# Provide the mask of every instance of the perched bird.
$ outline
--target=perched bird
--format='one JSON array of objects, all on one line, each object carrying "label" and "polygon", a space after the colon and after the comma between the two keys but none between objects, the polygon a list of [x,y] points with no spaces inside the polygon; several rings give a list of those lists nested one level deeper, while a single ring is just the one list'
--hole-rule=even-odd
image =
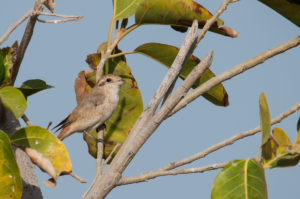
[{"label": "perched bird", "polygon": [[125,82],[118,76],[110,74],[104,76],[99,80],[91,91],[87,94],[73,111],[62,121],[58,125],[53,128],[59,127],[56,131],[62,129],[60,133],[57,137],[62,140],[67,137],[76,132],[87,132],[96,128],[105,122],[113,113],[116,110],[119,99],[119,95],[118,95],[121,85]]}]

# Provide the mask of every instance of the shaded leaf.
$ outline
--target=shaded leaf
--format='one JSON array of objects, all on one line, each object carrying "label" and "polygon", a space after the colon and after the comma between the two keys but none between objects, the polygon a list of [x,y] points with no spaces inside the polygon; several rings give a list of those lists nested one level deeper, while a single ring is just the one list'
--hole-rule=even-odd
[{"label": "shaded leaf", "polygon": [[38,92],[46,89],[53,88],[53,86],[49,85],[47,85],[45,81],[38,79],[31,79],[33,80],[28,80],[22,83],[21,87],[18,89],[21,90],[24,95],[25,96],[27,97]]},{"label": "shaded leaf", "polygon": [[265,177],[264,170],[260,164],[254,159],[247,159],[245,160],[235,160],[226,165],[217,176],[214,182],[211,195],[211,199],[246,199],[244,198],[255,199],[257,198],[262,199],[268,199],[267,192],[267,187]]},{"label": "shaded leaf", "polygon": [[297,143],[293,144],[291,144],[289,139],[286,133],[281,129],[277,127],[276,126],[273,130],[273,134],[265,145],[263,145],[262,150],[262,162],[265,168],[287,167],[297,165],[300,159],[300,154],[298,149],[298,145]]},{"label": "shaded leaf", "polygon": [[131,16],[135,13],[137,8],[139,5],[143,0],[115,0],[116,5],[115,6],[114,20],[117,20],[127,18]]},{"label": "shaded leaf", "polygon": [[[174,60],[178,53],[179,49],[176,47],[169,45],[157,43],[146,43],[136,48],[135,51],[142,54],[147,56],[159,62],[165,66],[170,68]],[[218,84],[218,85],[210,89],[207,93],[203,94],[205,98],[216,105],[221,106],[229,106],[228,95],[225,89],[222,84]],[[180,79],[185,79],[190,72],[200,61],[198,58],[192,55],[188,60],[182,70],[180,74]],[[197,80],[193,86],[195,88],[215,76],[211,70],[207,69],[201,77]]]},{"label": "shaded leaf", "polygon": [[300,116],[297,123],[297,132],[299,132],[300,128]]},{"label": "shaded leaf", "polygon": [[72,170],[72,166],[70,158],[68,152],[65,147],[63,143],[54,135],[46,129],[38,126],[27,126],[17,131],[11,138],[13,144],[23,149],[30,158],[32,162],[38,166],[41,170],[48,173],[52,177],[55,182],[59,176],[65,174],[69,174]]},{"label": "shaded leaf", "polygon": [[6,199],[11,198],[16,199],[21,198],[22,194],[22,182],[19,169],[15,158],[13,150],[12,151],[10,140],[6,133],[0,130],[0,182],[1,186],[0,191],[0,198],[2,199]]},{"label": "shaded leaf", "polygon": [[300,27],[300,1],[298,0],[258,0],[261,2],[277,12],[293,23],[299,27]]},{"label": "shaded leaf", "polygon": [[[131,129],[143,110],[143,103],[142,99],[141,94],[137,86],[137,83],[134,78],[128,65],[124,62],[122,57],[116,57],[118,58],[113,58],[106,62],[104,69],[104,74],[114,74],[119,76],[126,82],[121,88],[119,94],[119,102],[118,106],[116,110],[113,114],[105,123],[106,127],[104,135],[105,144],[104,157],[106,158],[110,153],[114,147],[117,143],[123,143],[127,137]],[[84,138],[88,144],[89,152],[95,159],[97,155],[97,151],[95,138],[97,138],[97,133],[95,129],[89,133],[95,137],[93,138],[89,136],[85,135]],[[86,81],[91,88],[95,85],[95,72],[91,73],[85,73]],[[98,65],[100,59],[94,59],[94,61],[88,64]]]},{"label": "shaded leaf", "polygon": [[4,86],[9,85],[11,78],[11,76],[10,71],[13,65],[13,57],[18,47],[18,44],[19,43],[15,42],[12,47],[8,47],[0,49],[0,86]]},{"label": "shaded leaf", "polygon": [[25,98],[21,91],[19,89],[9,86],[5,87],[0,89],[0,99],[2,102],[5,108],[9,110],[17,119],[21,117],[24,113],[27,107],[27,103]]},{"label": "shaded leaf", "polygon": [[[171,25],[173,28],[176,27],[176,30],[183,32],[184,29],[179,29],[179,27],[190,27],[194,19],[197,19],[199,23],[199,28],[203,28],[207,20],[211,18],[212,14],[206,9],[202,6],[196,2],[191,0],[173,0],[169,1],[153,0],[144,0],[137,9],[135,15],[135,20],[136,24],[154,24]],[[224,23],[221,19],[217,19],[216,24],[215,22],[209,30],[217,33],[232,37],[237,37],[238,33],[230,28],[228,27],[221,27]]]},{"label": "shaded leaf", "polygon": [[259,99],[260,117],[262,133],[262,140],[261,145],[265,144],[268,140],[270,136],[271,130],[271,123],[270,112],[266,98],[264,94],[265,93],[261,93]]}]

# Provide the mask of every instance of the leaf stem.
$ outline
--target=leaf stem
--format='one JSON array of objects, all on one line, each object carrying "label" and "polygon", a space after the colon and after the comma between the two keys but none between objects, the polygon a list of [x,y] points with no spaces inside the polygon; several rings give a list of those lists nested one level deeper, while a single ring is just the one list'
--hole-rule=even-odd
[{"label": "leaf stem", "polygon": [[124,52],[123,52],[115,54],[110,55],[109,58],[113,58],[121,56],[127,54],[133,54],[138,52],[134,51],[126,51]]}]

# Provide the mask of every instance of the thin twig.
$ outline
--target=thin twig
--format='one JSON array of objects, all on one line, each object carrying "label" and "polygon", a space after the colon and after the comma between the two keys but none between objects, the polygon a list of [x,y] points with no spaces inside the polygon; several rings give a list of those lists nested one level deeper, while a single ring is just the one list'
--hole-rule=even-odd
[{"label": "thin twig", "polygon": [[82,183],[86,183],[86,180],[83,179],[72,172],[70,174],[68,174],[77,180]]},{"label": "thin twig", "polygon": [[97,139],[98,137],[97,146],[97,151],[96,168],[96,176],[100,175],[100,170],[102,162],[104,151],[104,135],[105,125],[101,125],[99,128],[97,136],[98,136]]},{"label": "thin twig", "polygon": [[[202,31],[199,34],[197,39],[197,43],[199,43],[203,37],[204,37],[206,33],[210,28],[216,21],[219,16],[225,11],[227,7],[230,3],[234,2],[236,1],[230,0],[224,0],[221,5],[220,7],[210,19],[206,21],[206,22],[203,28],[202,27]],[[237,31],[236,34],[238,34]]]},{"label": "thin twig", "polygon": [[[13,64],[11,75],[11,80],[10,84],[13,85],[14,85],[16,78],[18,74],[19,70],[21,64],[27,48],[33,34],[33,32],[35,25],[38,16],[32,14],[29,18],[28,22],[19,47],[18,48],[16,54],[16,58]],[[43,10],[43,6],[42,3],[46,0],[38,1],[40,0],[35,0],[34,7],[33,5],[32,13],[36,11],[41,11]]]},{"label": "thin twig", "polygon": [[224,167],[230,162],[224,162],[222,163],[212,164],[207,166],[196,168],[191,168],[175,170],[156,170],[155,172],[147,173],[142,174],[138,176],[129,177],[125,177],[121,178],[121,179],[117,185],[117,186],[130,184],[135,183],[144,182],[157,177],[172,175],[186,174],[195,173],[202,173],[208,171],[219,169]]},{"label": "thin twig", "polygon": [[27,126],[32,126],[32,124],[28,118],[25,114],[23,114],[22,118],[24,122],[25,122]]},{"label": "thin twig", "polygon": [[101,165],[99,169],[99,174],[97,175],[102,174],[102,172],[104,168],[108,163],[112,159],[113,155],[117,149],[121,146],[121,143],[117,143],[114,147],[110,154],[109,155]]},{"label": "thin twig", "polygon": [[133,54],[138,52],[135,51],[127,51],[123,52],[115,54],[110,55],[109,58],[113,58],[128,54]]},{"label": "thin twig", "polygon": [[0,41],[0,45],[5,41],[6,41],[11,33],[21,24],[29,17],[32,15],[33,10],[32,9],[30,10],[21,18],[14,24],[10,26],[6,33],[1,37]]},{"label": "thin twig", "polygon": [[[232,137],[225,140],[206,149],[194,155],[181,160],[176,162],[173,162],[161,168],[141,174],[141,175],[129,177],[124,177],[119,181],[118,186],[146,181],[152,179],[156,177],[168,175],[172,175],[188,173],[192,173],[193,169],[172,170],[178,167],[188,164],[199,159],[203,158],[209,154],[222,148],[226,146],[231,145],[236,141],[255,134],[261,131],[260,125],[255,128],[241,133],[239,133]],[[289,109],[272,120],[271,123],[273,125],[279,123],[284,119],[290,115],[296,112],[300,109],[300,103],[297,103],[296,105]],[[201,168],[203,168],[203,171],[212,170],[208,169],[213,165],[199,168],[194,172],[200,172]],[[211,167],[215,169],[224,167],[228,163],[220,163],[219,166],[221,167]]]},{"label": "thin twig", "polygon": [[[176,168],[180,166],[188,164],[196,160],[200,159],[217,150],[224,147],[232,144],[236,141],[255,134],[261,131],[261,127],[257,126],[256,128],[243,132],[237,134],[233,136],[206,149],[201,152],[179,161],[170,163],[170,164],[158,170],[168,170]],[[273,125],[279,123],[284,119],[290,115],[296,112],[300,109],[300,103],[298,103],[289,109],[272,120],[271,123]]]},{"label": "thin twig", "polygon": [[172,115],[181,109],[201,95],[208,91],[215,86],[219,84],[252,68],[262,63],[268,59],[278,54],[285,52],[285,51],[297,46],[300,44],[300,36],[297,37],[280,45],[266,51],[230,69],[226,71],[221,74],[210,79],[186,95],[176,106],[169,115],[170,116]]},{"label": "thin twig", "polygon": [[102,173],[102,171],[104,168],[108,163],[111,159],[113,154],[114,154],[114,153],[118,148],[121,144],[122,143],[117,143],[114,147],[112,151],[106,159],[101,165],[99,169],[97,170],[96,175],[96,176],[88,189],[83,195],[82,198],[85,198],[86,196],[94,185],[98,177],[100,177]]},{"label": "thin twig", "polygon": [[38,15],[51,16],[53,16],[63,18],[83,18],[83,16],[66,15],[59,14],[55,13],[49,13],[37,11],[33,12]]},{"label": "thin twig", "polygon": [[62,23],[72,21],[76,21],[80,19],[81,18],[83,17],[78,17],[76,18],[63,19],[57,20],[44,20],[37,18],[37,22],[38,21],[42,23],[53,23],[57,24],[58,23]]}]

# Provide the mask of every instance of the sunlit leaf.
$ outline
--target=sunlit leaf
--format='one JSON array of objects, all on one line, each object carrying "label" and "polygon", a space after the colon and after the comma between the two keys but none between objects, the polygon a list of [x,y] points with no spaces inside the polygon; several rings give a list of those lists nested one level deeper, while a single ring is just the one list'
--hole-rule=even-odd
[{"label": "sunlit leaf", "polygon": [[24,82],[23,83],[20,88],[19,88],[26,97],[36,93],[43,90],[51,88],[53,88],[53,86],[49,85],[47,85],[45,81],[38,79],[31,79],[33,80],[28,80]]},{"label": "sunlit leaf", "polygon": [[218,175],[215,180],[213,186],[211,195],[211,199],[246,199],[244,198],[253,199],[268,199],[267,192],[267,187],[265,177],[264,170],[260,164],[254,159],[247,159],[245,160],[235,160],[231,162],[226,166],[222,170]]},{"label": "sunlit leaf", "polygon": [[[126,82],[122,86],[119,93],[119,103],[117,108],[113,115],[105,122],[106,127],[104,135],[105,145],[105,150],[104,157],[106,158],[110,153],[114,147],[117,143],[123,143],[128,135],[128,134],[139,116],[143,110],[143,103],[142,99],[141,94],[137,86],[137,83],[134,78],[128,65],[124,62],[122,57],[117,57],[110,60],[106,62],[104,69],[104,74],[114,74],[119,76]],[[89,149],[89,153],[94,157],[96,157],[97,153],[96,143],[95,139],[85,135],[84,138],[87,141]],[[86,80],[89,86],[93,87],[95,83],[95,72],[91,73],[85,74]],[[95,58],[88,61],[89,65],[98,65],[100,59],[94,53]],[[95,129],[89,133],[97,139],[97,133]],[[83,85],[87,86],[85,83]]]},{"label": "sunlit leaf", "polygon": [[300,27],[300,1],[298,0],[258,0],[260,1],[283,16],[299,27]]},{"label": "sunlit leaf", "polygon": [[11,198],[13,199],[17,199],[21,198],[22,194],[22,182],[19,169],[15,158],[13,150],[12,151],[10,140],[6,133],[0,130],[0,186],[1,184],[0,193],[0,199],[7,199]]},{"label": "sunlit leaf", "polygon": [[297,143],[293,144],[292,145],[286,133],[281,129],[277,127],[273,128],[273,133],[269,140],[263,145],[262,150],[262,162],[265,168],[287,167],[294,166],[298,164],[300,158],[300,154],[298,149],[298,145]]},{"label": "sunlit leaf", "polygon": [[131,16],[135,13],[137,8],[139,5],[143,0],[115,0],[116,5],[115,10],[115,14],[114,19],[117,20],[127,18]]},{"label": "sunlit leaf", "polygon": [[18,47],[18,43],[16,42],[15,42],[12,47],[8,47],[0,49],[0,86],[4,86],[9,84],[11,79],[11,76],[10,71],[13,65],[13,56],[16,51]]},{"label": "sunlit leaf", "polygon": [[270,112],[266,98],[264,94],[265,93],[261,93],[259,99],[260,117],[262,133],[262,140],[261,145],[265,144],[268,140],[270,136],[271,130],[271,123]]},{"label": "sunlit leaf", "polygon": [[9,86],[5,87],[0,89],[0,99],[2,102],[5,108],[9,110],[16,118],[20,118],[24,113],[27,107],[27,103],[25,98],[21,91],[19,89]]},{"label": "sunlit leaf", "polygon": [[[178,48],[173,46],[159,43],[146,43],[136,48],[135,51],[142,54],[147,56],[159,62],[165,66],[169,68],[172,64],[179,50]],[[218,85],[210,89],[207,93],[203,94],[205,98],[216,105],[221,106],[225,106],[229,105],[228,95],[225,89],[222,84],[218,84]],[[188,60],[180,74],[180,78],[185,79],[190,72],[200,61],[198,58],[192,55]],[[215,76],[211,70],[207,69],[201,77],[197,80],[193,86],[195,88]]]},{"label": "sunlit leaf", "polygon": [[35,164],[43,171],[48,173],[52,177],[55,182],[59,176],[63,174],[69,174],[72,170],[72,166],[70,158],[68,152],[65,147],[63,143],[54,135],[46,129],[38,126],[27,126],[17,131],[11,138],[13,144],[19,147],[25,151],[32,161]]},{"label": "sunlit leaf", "polygon": [[[136,24],[154,24],[171,25],[176,30],[180,30],[182,33],[185,29],[178,27],[190,27],[194,19],[197,19],[199,23],[199,28],[203,28],[207,20],[211,18],[212,14],[206,9],[202,6],[196,2],[191,0],[144,0],[136,10],[135,19]],[[223,21],[221,19],[217,19],[217,20],[210,29],[211,31],[228,36],[237,37],[237,32],[228,27],[220,27],[223,25]]]}]

